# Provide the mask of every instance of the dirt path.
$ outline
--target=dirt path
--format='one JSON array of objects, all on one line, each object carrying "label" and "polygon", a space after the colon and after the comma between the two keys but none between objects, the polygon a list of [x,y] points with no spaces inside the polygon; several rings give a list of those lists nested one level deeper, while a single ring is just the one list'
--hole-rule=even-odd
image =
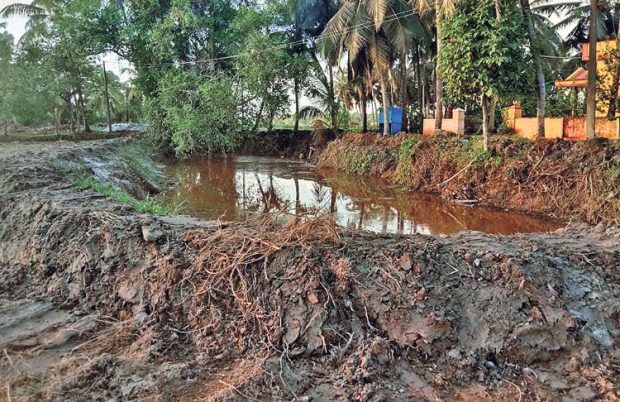
[{"label": "dirt path", "polygon": [[69,177],[77,170],[88,170],[134,192],[137,173],[115,156],[119,140],[39,149],[0,158],[0,398],[15,400],[225,400],[615,400],[619,399],[620,355],[617,345],[620,328],[620,230],[612,227],[571,227],[559,233],[505,237],[468,233],[447,237],[369,235],[335,230],[328,217],[301,220],[278,230],[268,223],[218,225],[184,218],[159,218],[137,214],[92,192],[75,190]]}]

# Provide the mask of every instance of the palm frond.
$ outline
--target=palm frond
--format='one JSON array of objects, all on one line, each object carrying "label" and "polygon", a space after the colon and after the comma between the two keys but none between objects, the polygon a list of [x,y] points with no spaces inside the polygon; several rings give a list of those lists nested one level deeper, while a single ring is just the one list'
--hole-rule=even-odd
[{"label": "palm frond", "polygon": [[297,116],[298,118],[303,119],[310,119],[319,118],[327,115],[327,111],[322,110],[319,108],[315,106],[308,105],[301,108]]},{"label": "palm frond", "polygon": [[47,12],[45,8],[36,5],[21,3],[15,3],[7,6],[3,8],[0,12],[0,17],[7,18],[7,19],[14,16],[28,16],[47,15]]},{"label": "palm frond", "polygon": [[375,29],[378,31],[383,24],[388,7],[388,0],[367,0],[367,7],[369,16],[371,17],[374,23]]}]

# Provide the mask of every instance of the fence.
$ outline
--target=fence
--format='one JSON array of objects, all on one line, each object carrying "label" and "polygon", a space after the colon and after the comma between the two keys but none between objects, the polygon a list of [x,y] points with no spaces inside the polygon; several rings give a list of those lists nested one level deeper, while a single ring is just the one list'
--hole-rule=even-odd
[{"label": "fence", "polygon": [[[545,138],[550,139],[561,139],[577,141],[587,140],[586,125],[586,121],[585,117],[550,117],[545,119]],[[507,126],[512,132],[518,136],[530,139],[535,139],[538,129],[538,118],[526,118],[522,117],[522,110],[520,104],[516,103],[505,110],[504,119]],[[620,122],[618,119],[614,120],[609,120],[605,117],[597,117],[596,122],[596,138],[620,139]]]}]

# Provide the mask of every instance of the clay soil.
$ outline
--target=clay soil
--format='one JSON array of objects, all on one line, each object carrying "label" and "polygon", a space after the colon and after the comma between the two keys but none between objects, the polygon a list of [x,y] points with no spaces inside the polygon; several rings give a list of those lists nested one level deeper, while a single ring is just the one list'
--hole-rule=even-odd
[{"label": "clay soil", "polygon": [[329,217],[302,217],[281,228],[266,221],[243,223],[200,222],[186,217],[159,217],[140,215],[89,190],[78,191],[71,180],[76,171],[88,171],[137,196],[144,193],[138,173],[116,156],[125,139],[73,144],[20,144],[0,149],[0,400],[167,400],[458,400],[462,401],[613,400],[620,399],[620,230],[611,226],[570,226],[555,233],[518,236],[491,236],[472,232],[448,237],[370,235],[335,228]]}]

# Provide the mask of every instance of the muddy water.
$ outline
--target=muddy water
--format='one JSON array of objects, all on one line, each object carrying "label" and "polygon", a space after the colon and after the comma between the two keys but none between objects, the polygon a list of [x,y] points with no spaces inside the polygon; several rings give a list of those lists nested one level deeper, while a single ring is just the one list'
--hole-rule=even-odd
[{"label": "muddy water", "polygon": [[347,177],[337,173],[315,171],[312,165],[301,161],[259,157],[237,157],[226,160],[206,159],[202,158],[183,161],[169,161],[166,168],[168,177],[177,184],[162,197],[165,202],[184,203],[184,209],[188,214],[205,219],[240,220],[256,214],[280,211],[289,213],[328,212],[334,213],[338,224],[353,229],[361,229],[379,233],[395,233],[450,234],[468,230],[497,234],[547,232],[560,228],[561,224],[521,214],[499,211],[491,209],[450,204],[433,195],[400,191],[374,178]]}]

